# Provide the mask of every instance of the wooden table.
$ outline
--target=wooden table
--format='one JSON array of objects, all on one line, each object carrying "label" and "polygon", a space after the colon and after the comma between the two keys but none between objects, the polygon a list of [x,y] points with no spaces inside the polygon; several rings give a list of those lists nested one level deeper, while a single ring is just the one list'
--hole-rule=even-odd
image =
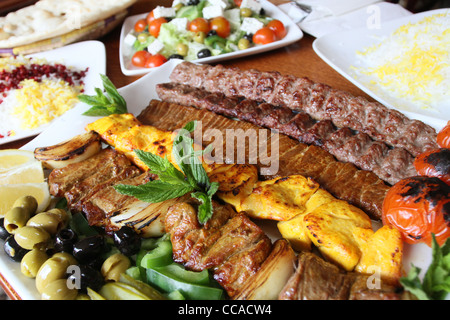
[{"label": "wooden table", "polygon": [[[315,81],[325,83],[339,89],[345,90],[356,95],[361,95],[371,100],[371,98],[325,63],[313,50],[312,45],[315,38],[309,35],[305,34],[303,38],[297,42],[288,46],[276,50],[247,57],[221,62],[224,66],[235,66],[244,69],[248,69],[253,68],[266,71],[278,71],[284,74],[291,74],[303,77],[307,77]],[[119,46],[120,30],[120,26],[99,40],[105,44],[107,57],[107,75],[115,85],[119,88],[133,82],[139,78],[139,76],[126,76],[121,72],[119,60]],[[161,1],[151,0],[140,0],[131,7],[130,15],[134,15],[148,12],[158,5],[167,6],[171,6],[172,0],[165,0]],[[0,149],[19,148],[33,139],[33,137],[5,144],[0,146]],[[273,3],[278,4],[285,2],[285,0],[272,0]]]}]

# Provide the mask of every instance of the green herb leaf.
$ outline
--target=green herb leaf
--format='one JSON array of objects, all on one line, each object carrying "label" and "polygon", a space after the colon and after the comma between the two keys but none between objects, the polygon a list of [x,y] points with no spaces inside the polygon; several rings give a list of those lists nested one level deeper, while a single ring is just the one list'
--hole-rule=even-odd
[{"label": "green herb leaf", "polygon": [[212,200],[210,196],[202,192],[195,192],[190,195],[202,203],[198,206],[198,211],[197,215],[198,217],[198,221],[202,224],[206,223],[211,217],[213,213]]},{"label": "green herb leaf", "polygon": [[91,96],[83,94],[78,95],[78,99],[82,102],[92,106],[90,109],[83,113],[83,115],[92,116],[107,116],[113,114],[118,114],[127,113],[127,105],[125,100],[119,93],[114,85],[107,76],[101,74],[100,76],[102,80],[105,93],[99,88],[95,88],[96,95]]},{"label": "green herb leaf", "polygon": [[167,158],[163,158],[154,154],[140,150],[134,150],[139,159],[148,167],[151,172],[158,175],[159,180],[151,181],[145,184],[136,186],[130,185],[118,185],[114,188],[120,193],[133,196],[142,201],[155,203],[179,197],[189,193],[200,202],[198,210],[198,219],[200,223],[204,224],[210,219],[213,213],[212,202],[212,198],[219,188],[219,184],[216,182],[211,183],[204,168],[199,158],[206,151],[195,152],[193,146],[193,140],[189,135],[195,130],[196,122],[190,122],[181,130],[180,130],[174,140],[173,147],[173,155],[177,165],[182,171],[178,170]]},{"label": "green herb leaf", "polygon": [[142,201],[152,203],[156,203],[175,198],[182,196],[194,189],[190,186],[185,184],[173,184],[165,182],[159,180],[155,180],[144,184],[136,186],[132,185],[127,185],[121,184],[114,187],[119,193],[132,196]]},{"label": "green herb leaf", "polygon": [[400,279],[400,283],[404,286],[404,288],[414,294],[419,300],[440,300],[445,299],[450,292],[450,238],[440,247],[437,242],[433,233],[432,238],[432,261],[425,274],[422,282],[420,279],[420,275],[421,269],[413,265],[407,276]]}]

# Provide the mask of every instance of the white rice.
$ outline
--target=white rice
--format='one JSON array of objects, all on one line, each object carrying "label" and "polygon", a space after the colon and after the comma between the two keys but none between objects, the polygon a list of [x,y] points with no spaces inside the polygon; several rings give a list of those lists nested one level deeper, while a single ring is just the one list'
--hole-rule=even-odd
[{"label": "white rice", "polygon": [[450,10],[443,13],[432,15],[421,20],[416,23],[412,23],[402,26],[375,45],[367,48],[357,53],[361,67],[354,69],[366,85],[377,93],[385,93],[398,99],[399,107],[408,110],[408,105],[425,109],[433,109],[442,104],[450,102]]}]

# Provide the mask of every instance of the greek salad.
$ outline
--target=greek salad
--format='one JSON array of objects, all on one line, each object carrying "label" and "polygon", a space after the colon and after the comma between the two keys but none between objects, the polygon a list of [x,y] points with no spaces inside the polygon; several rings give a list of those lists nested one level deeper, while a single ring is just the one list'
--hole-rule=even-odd
[{"label": "greek salad", "polygon": [[259,0],[174,0],[171,7],[156,6],[145,18],[137,20],[132,30],[124,37],[124,45],[129,47],[132,52],[131,62],[133,66],[141,68],[150,68],[160,66],[168,60],[174,58],[190,61],[242,50],[257,46],[268,44],[283,39],[287,33],[287,29],[283,22],[267,15]]}]

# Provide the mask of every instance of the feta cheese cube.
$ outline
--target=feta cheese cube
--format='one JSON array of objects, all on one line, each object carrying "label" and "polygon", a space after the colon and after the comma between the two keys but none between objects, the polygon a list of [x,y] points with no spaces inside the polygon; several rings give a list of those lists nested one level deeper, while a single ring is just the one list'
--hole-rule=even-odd
[{"label": "feta cheese cube", "polygon": [[157,54],[159,52],[164,48],[164,44],[160,41],[157,39],[156,39],[147,47],[147,51],[153,55]]},{"label": "feta cheese cube", "polygon": [[209,3],[213,6],[219,6],[223,8],[224,9],[225,9],[229,6],[229,2],[226,0],[208,0]]},{"label": "feta cheese cube", "polygon": [[126,35],[124,39],[124,43],[129,46],[133,46],[137,38],[137,37],[130,33]]},{"label": "feta cheese cube", "polygon": [[188,20],[187,18],[174,18],[168,23],[175,25],[177,29],[180,33],[184,33],[187,32],[187,28]]},{"label": "feta cheese cube", "polygon": [[259,1],[255,0],[242,0],[242,2],[240,8],[248,8],[252,10],[253,12],[258,13],[261,11],[262,6]]},{"label": "feta cheese cube", "polygon": [[263,27],[264,27],[264,23],[255,18],[247,17],[246,16],[243,20],[242,24],[240,29],[248,34],[253,34],[257,31]]},{"label": "feta cheese cube", "polygon": [[218,6],[208,6],[204,8],[203,8],[202,12],[203,16],[203,18],[208,19],[214,18],[219,16],[223,16],[224,12],[224,10],[222,7]]},{"label": "feta cheese cube", "polygon": [[170,8],[161,6],[157,6],[153,11],[154,16],[155,18],[166,17],[174,17],[176,14],[176,9],[172,7]]}]

